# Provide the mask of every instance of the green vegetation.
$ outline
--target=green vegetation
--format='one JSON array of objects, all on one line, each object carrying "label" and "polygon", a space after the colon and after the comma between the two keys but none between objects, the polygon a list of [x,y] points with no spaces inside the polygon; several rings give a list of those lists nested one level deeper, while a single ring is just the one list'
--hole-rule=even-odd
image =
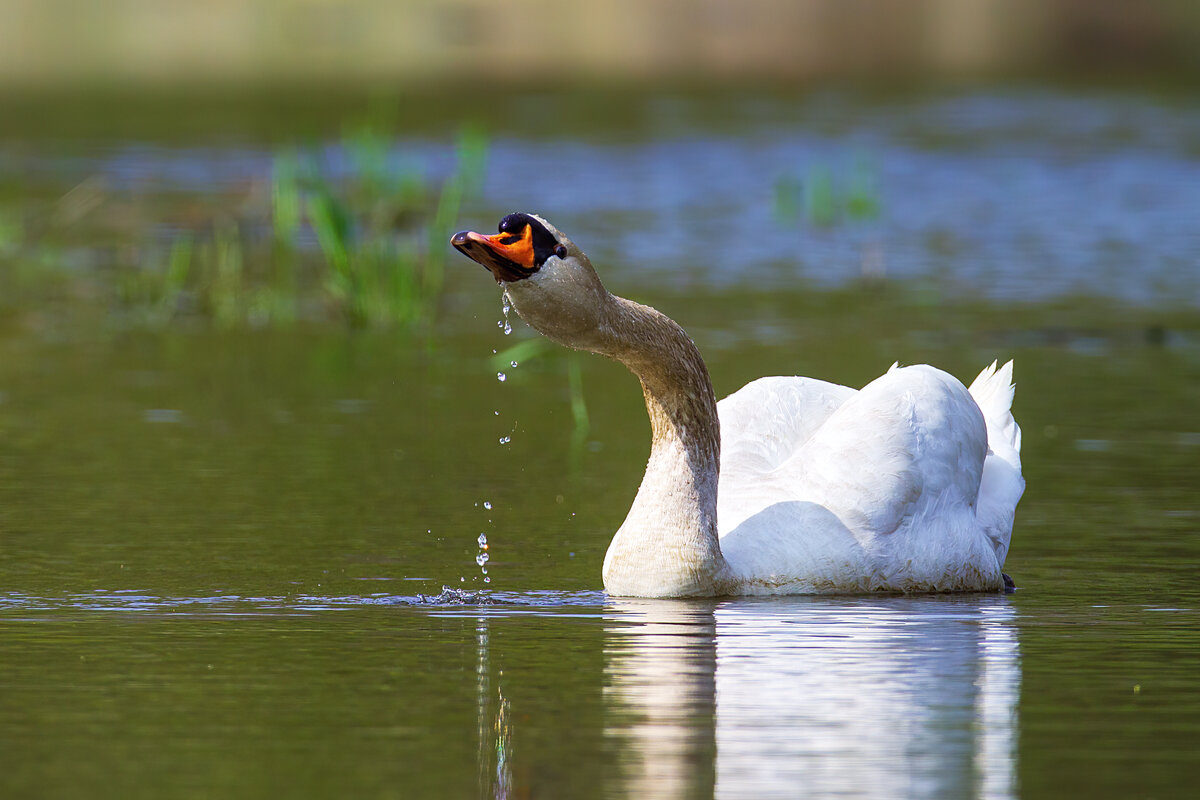
[{"label": "green vegetation", "polygon": [[881,206],[876,167],[868,158],[857,156],[845,174],[837,175],[825,164],[809,164],[802,179],[791,173],[785,173],[775,180],[774,211],[777,221],[786,224],[793,224],[798,221],[814,227],[832,227],[842,223],[874,220],[880,216]]},{"label": "green vegetation", "polygon": [[[54,201],[46,200],[47,214],[20,213],[0,207],[0,288],[12,294],[18,281],[33,299],[44,300],[67,284],[69,293],[107,300],[114,319],[127,326],[158,328],[189,319],[222,328],[287,326],[299,321],[341,321],[351,327],[394,327],[409,330],[429,330],[442,292],[447,240],[463,201],[478,191],[486,160],[487,140],[480,130],[468,127],[458,135],[456,167],[438,187],[393,151],[389,128],[375,121],[348,127],[336,150],[338,159],[316,149],[282,148],[275,153],[270,176],[262,176],[240,194],[222,194],[197,213],[194,200],[155,195],[129,199],[85,182]],[[113,239],[114,261],[82,275],[75,265],[81,259],[96,260],[96,242]],[[83,187],[90,198],[86,205],[66,202]],[[187,216],[185,224],[173,224],[176,216]],[[52,220],[48,229],[38,216]]]}]

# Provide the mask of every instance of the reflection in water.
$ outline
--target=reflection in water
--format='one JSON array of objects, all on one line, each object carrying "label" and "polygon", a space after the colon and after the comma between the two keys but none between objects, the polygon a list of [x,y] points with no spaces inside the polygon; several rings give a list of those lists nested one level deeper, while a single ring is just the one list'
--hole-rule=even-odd
[{"label": "reflection in water", "polygon": [[476,638],[478,655],[477,674],[477,707],[478,751],[477,758],[479,798],[489,797],[501,800],[512,796],[511,748],[512,738],[511,719],[507,700],[503,694],[503,688],[497,685],[494,695],[491,686],[491,666],[490,661],[488,619],[481,616],[476,627]]},{"label": "reflection in water", "polygon": [[605,730],[627,740],[624,796],[672,798],[701,796],[711,793],[714,780],[716,742],[714,738],[716,657],[715,625],[711,603],[664,600],[614,599],[611,605],[613,625],[606,646],[606,707],[621,712]]},{"label": "reflection in water", "polygon": [[1011,608],[1003,597],[832,601],[800,598],[712,603],[618,600],[611,603],[607,667],[609,691],[616,707],[607,733],[624,740],[628,753],[625,777],[629,796],[684,797],[823,797],[837,794],[1004,798],[1015,795],[1016,712],[1020,679],[1019,652]]}]

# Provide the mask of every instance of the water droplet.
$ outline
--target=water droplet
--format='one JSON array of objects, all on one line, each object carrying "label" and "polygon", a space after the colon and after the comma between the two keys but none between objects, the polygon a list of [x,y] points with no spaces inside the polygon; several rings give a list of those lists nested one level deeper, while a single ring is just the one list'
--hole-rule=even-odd
[{"label": "water droplet", "polygon": [[485,576],[484,578],[484,582],[486,583],[490,583],[490,577]]},{"label": "water droplet", "polygon": [[503,320],[498,320],[497,323],[498,328],[499,328],[503,329],[505,321]]},{"label": "water droplet", "polygon": [[487,538],[485,533],[481,532],[477,539],[478,544],[481,548],[485,548],[487,545]]},{"label": "water droplet", "polygon": [[490,501],[484,501],[483,503],[483,507],[489,511],[492,507]]},{"label": "water droplet", "polygon": [[494,415],[497,416],[498,416],[500,412],[497,409],[495,412],[494,410]]},{"label": "water droplet", "polygon": [[501,382],[505,382],[507,377],[506,374],[502,372],[498,372],[497,375],[497,380]]},{"label": "water droplet", "polygon": [[478,566],[483,567],[488,561],[491,557],[486,553],[479,553],[476,557],[476,562]]},{"label": "water droplet", "polygon": [[518,365],[518,361],[514,360],[510,362],[510,366],[515,369]]},{"label": "water droplet", "polygon": [[500,437],[499,442],[501,444],[507,444],[511,442],[511,437],[507,436],[502,436],[504,437]]},{"label": "water droplet", "polygon": [[504,335],[510,335],[512,331],[512,326],[508,319],[511,308],[511,301],[506,291],[502,296],[502,309],[503,319],[497,324],[503,331]]}]

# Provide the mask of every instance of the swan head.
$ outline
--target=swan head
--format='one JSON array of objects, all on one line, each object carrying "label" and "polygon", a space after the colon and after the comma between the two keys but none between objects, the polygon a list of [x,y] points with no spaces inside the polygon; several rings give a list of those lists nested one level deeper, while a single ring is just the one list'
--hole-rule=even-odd
[{"label": "swan head", "polygon": [[595,350],[601,343],[604,316],[612,299],[596,274],[586,255],[568,238],[547,221],[537,215],[513,212],[500,221],[497,234],[487,235],[471,231],[457,232],[451,239],[452,246],[487,269],[504,289],[517,312],[527,323],[544,335],[566,346]]}]

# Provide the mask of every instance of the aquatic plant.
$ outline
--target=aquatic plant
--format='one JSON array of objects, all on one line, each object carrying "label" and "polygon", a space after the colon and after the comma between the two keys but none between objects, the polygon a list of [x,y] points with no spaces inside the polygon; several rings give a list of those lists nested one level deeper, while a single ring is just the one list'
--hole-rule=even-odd
[{"label": "aquatic plant", "polygon": [[[165,238],[148,225],[134,233],[133,258],[115,266],[114,290],[122,321],[161,328],[184,316],[199,317],[220,328],[286,326],[300,319],[339,319],[353,327],[395,327],[408,330],[430,329],[443,288],[447,238],[451,235],[462,202],[480,188],[488,141],[480,129],[467,128],[458,136],[456,169],[439,186],[432,186],[420,171],[393,154],[393,139],[386,129],[375,123],[350,126],[334,152],[283,148],[273,157],[268,202],[256,202],[253,190],[236,213],[222,212]],[[0,246],[6,251],[22,250],[21,231],[12,225],[0,225]]]},{"label": "aquatic plant", "polygon": [[169,319],[179,307],[184,293],[192,258],[193,238],[187,234],[182,234],[172,242],[157,302],[153,308],[156,321],[162,323]]},{"label": "aquatic plant", "polygon": [[[300,191],[306,196],[306,215],[328,267],[323,286],[346,320],[354,327],[396,323],[411,326],[431,323],[443,284],[446,239],[452,231],[463,197],[478,187],[487,141],[478,131],[468,130],[459,136],[457,169],[443,182],[430,219],[420,219],[429,202],[429,191],[415,172],[396,166],[387,157],[387,139],[374,128],[359,128],[353,134],[345,147],[354,170],[340,185],[310,168],[308,182],[301,183],[284,174],[290,184],[276,190],[277,197]],[[299,228],[293,225],[293,200],[282,202],[287,230],[279,235],[294,240]]]},{"label": "aquatic plant", "polygon": [[876,170],[871,162],[864,156],[858,156],[854,160],[847,174],[838,175],[828,166],[820,163],[809,165],[800,179],[793,173],[784,173],[777,178],[774,187],[774,215],[777,221],[786,224],[801,221],[815,227],[832,227],[844,222],[859,222],[877,219],[882,209]]}]

